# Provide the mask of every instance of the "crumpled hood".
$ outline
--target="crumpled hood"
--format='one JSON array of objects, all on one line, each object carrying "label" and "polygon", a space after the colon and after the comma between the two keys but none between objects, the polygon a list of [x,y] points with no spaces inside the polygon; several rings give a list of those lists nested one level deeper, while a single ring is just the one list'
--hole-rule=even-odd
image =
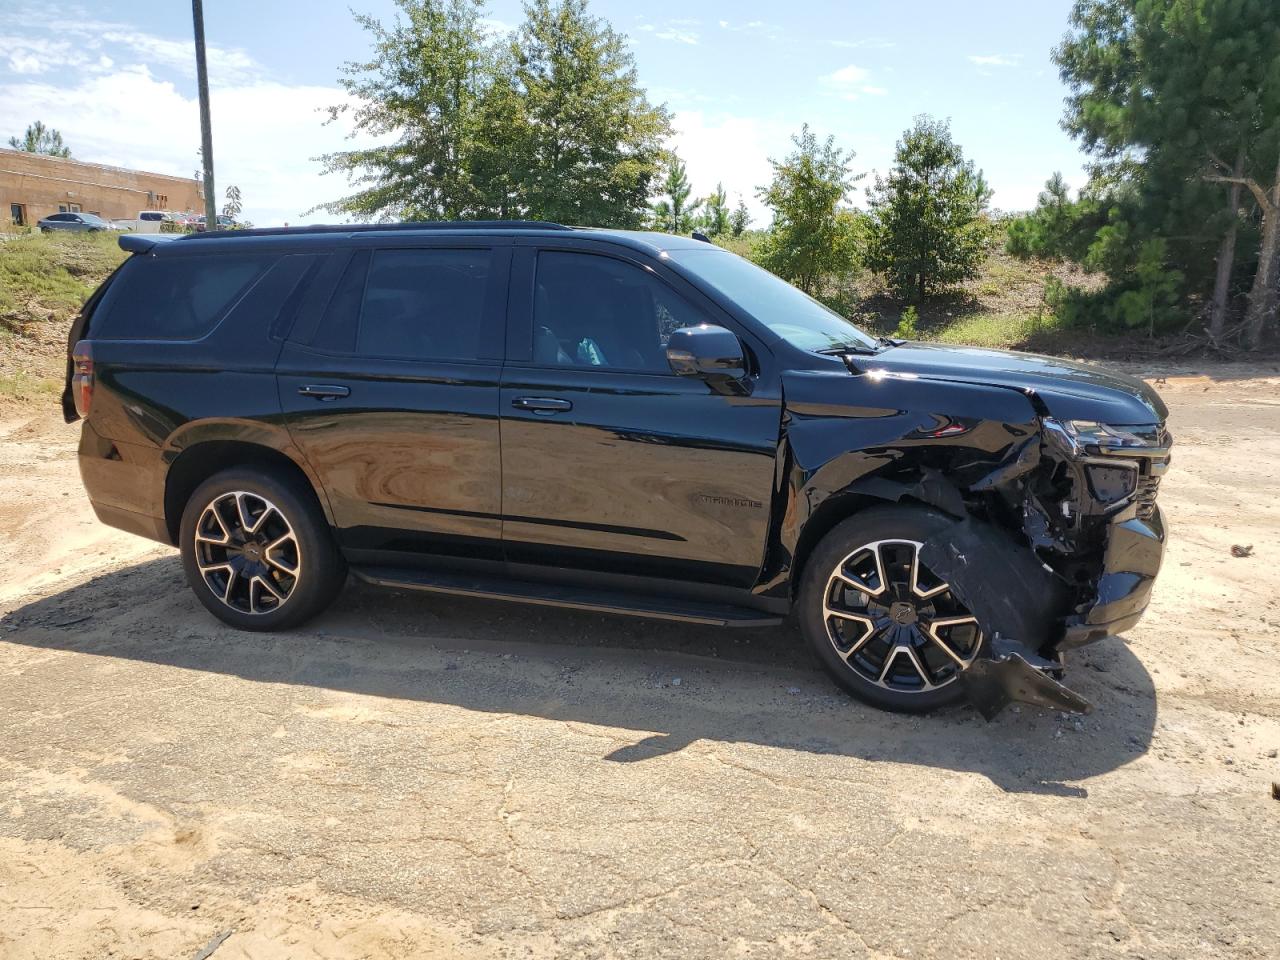
[{"label": "crumpled hood", "polygon": [[1010,351],[949,346],[914,342],[888,349],[873,357],[857,358],[858,367],[869,373],[876,370],[931,379],[1007,386],[1038,396],[1051,415],[1060,419],[1089,420],[1117,424],[1146,424],[1165,421],[1167,409],[1157,392],[1140,379],[1109,371],[1102,367],[1059,358]]}]

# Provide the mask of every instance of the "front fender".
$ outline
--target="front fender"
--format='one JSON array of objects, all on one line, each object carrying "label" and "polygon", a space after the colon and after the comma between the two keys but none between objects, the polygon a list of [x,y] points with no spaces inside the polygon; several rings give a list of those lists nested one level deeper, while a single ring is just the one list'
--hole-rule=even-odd
[{"label": "front fender", "polygon": [[1022,391],[996,386],[919,379],[902,374],[795,371],[783,375],[784,404],[777,512],[777,535],[757,592],[771,596],[789,596],[805,555],[825,532],[856,509],[869,503],[912,499],[963,517],[967,512],[962,492],[1016,457],[1039,432],[1036,410]]}]

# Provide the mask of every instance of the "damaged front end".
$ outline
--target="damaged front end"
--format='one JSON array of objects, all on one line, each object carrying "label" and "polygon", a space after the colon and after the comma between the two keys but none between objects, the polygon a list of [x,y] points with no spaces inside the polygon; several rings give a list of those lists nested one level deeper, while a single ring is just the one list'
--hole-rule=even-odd
[{"label": "damaged front end", "polygon": [[[1059,682],[1063,652],[1123,632],[1137,623],[1147,605],[1164,550],[1165,532],[1154,496],[1170,460],[1170,438],[1162,424],[1121,426],[1043,417],[1040,432],[1010,452],[996,469],[966,489],[964,497],[971,510],[941,541],[923,545],[921,559],[951,583],[957,595],[993,634],[988,650],[959,677],[971,701],[989,720],[1012,701],[1028,702],[1052,709],[1088,713],[1089,703]],[[1020,542],[1010,550],[1009,532]]]}]

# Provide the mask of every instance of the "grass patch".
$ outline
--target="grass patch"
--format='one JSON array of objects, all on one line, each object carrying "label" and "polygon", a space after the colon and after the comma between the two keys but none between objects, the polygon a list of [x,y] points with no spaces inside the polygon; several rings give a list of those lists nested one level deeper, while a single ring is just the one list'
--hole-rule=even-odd
[{"label": "grass patch", "polygon": [[118,234],[31,233],[0,240],[0,398],[46,402],[61,391],[67,337],[70,321],[90,294],[127,255],[118,246]]},{"label": "grass patch", "polygon": [[31,321],[67,318],[74,314],[92,291],[127,255],[118,247],[117,234],[84,234],[54,233],[49,235],[32,234],[0,242],[0,323],[17,333]]},{"label": "grass patch", "polygon": [[925,338],[943,343],[995,348],[1026,348],[1044,337],[1063,334],[1064,330],[1057,318],[1051,314],[1045,315],[988,311],[978,311],[960,317],[945,325],[925,332]]},{"label": "grass patch", "polygon": [[0,397],[21,400],[48,399],[62,393],[62,383],[54,378],[34,375],[26,371],[18,371],[14,373],[0,373]]}]

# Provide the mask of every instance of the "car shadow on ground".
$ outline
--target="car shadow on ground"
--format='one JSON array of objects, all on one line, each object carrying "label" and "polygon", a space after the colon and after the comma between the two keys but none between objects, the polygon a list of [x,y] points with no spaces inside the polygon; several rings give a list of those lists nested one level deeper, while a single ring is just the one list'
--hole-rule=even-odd
[{"label": "car shadow on ground", "polygon": [[1123,641],[1113,638],[1072,656],[1067,683],[1095,704],[1095,713],[1083,721],[1025,706],[1008,710],[988,725],[967,705],[920,717],[886,714],[849,699],[824,675],[794,627],[746,630],[707,628],[517,604],[384,591],[352,583],[329,611],[304,628],[276,635],[236,631],[211,618],[185,586],[176,557],[166,557],[116,571],[13,609],[0,619],[0,642],[235,676],[261,683],[297,685],[403,700],[448,704],[477,712],[525,715],[636,732],[635,742],[601,752],[604,762],[640,762],[682,749],[695,741],[722,741],[983,774],[1003,790],[1084,797],[1088,790],[1078,782],[1116,770],[1145,753],[1151,743],[1157,703],[1151,677]]}]

